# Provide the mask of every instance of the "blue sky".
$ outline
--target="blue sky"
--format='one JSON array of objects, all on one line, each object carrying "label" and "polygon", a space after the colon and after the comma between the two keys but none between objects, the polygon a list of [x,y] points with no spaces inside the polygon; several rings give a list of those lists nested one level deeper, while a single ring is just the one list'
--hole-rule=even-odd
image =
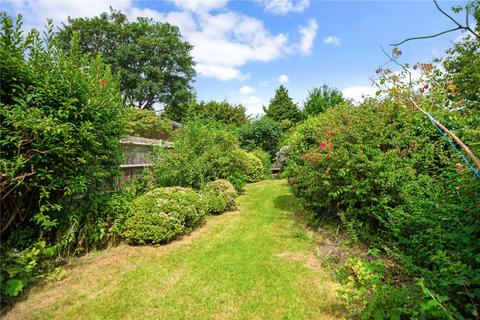
[{"label": "blue sky", "polygon": [[[159,21],[166,21],[178,25],[185,39],[195,45],[192,53],[196,61],[198,75],[194,84],[199,100],[224,100],[245,105],[251,114],[261,113],[262,105],[268,104],[276,88],[283,83],[288,89],[292,98],[301,105],[311,88],[326,83],[341,90],[349,97],[358,99],[362,93],[372,93],[370,77],[374,75],[374,70],[387,60],[379,46],[389,48],[388,44],[410,36],[431,34],[453,27],[451,21],[437,11],[432,1],[326,1],[292,0],[258,0],[248,1],[202,0],[138,1],[130,0],[104,1],[97,0],[70,1],[38,1],[24,0],[1,2],[10,15],[22,14],[27,28],[42,26],[49,16],[57,25],[68,17],[93,16],[107,10],[111,6],[124,12],[132,19],[141,16],[147,16]],[[429,62],[434,57],[439,57],[459,37],[460,33],[452,33],[433,39],[409,42],[401,46],[403,60],[410,63]],[[446,9],[464,2],[440,1],[440,5]]]}]

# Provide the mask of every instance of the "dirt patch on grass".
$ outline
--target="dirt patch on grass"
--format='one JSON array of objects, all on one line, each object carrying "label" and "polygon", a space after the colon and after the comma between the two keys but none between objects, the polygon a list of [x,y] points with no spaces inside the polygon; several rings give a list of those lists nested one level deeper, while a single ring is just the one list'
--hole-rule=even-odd
[{"label": "dirt patch on grass", "polygon": [[307,268],[314,270],[320,269],[321,268],[321,264],[319,260],[313,255],[309,254],[293,252],[284,252],[277,255],[278,257],[283,258],[289,260],[300,262]]}]

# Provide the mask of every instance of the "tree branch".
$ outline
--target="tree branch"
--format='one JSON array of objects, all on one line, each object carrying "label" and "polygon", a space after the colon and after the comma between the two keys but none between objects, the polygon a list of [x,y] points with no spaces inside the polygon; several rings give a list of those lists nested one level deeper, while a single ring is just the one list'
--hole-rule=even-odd
[{"label": "tree branch", "polygon": [[444,15],[457,25],[458,27],[462,28],[464,27],[451,16],[448,14],[438,5],[437,0],[433,0],[434,3],[438,10]]},{"label": "tree branch", "polygon": [[398,46],[408,41],[414,40],[427,39],[432,38],[448,33],[462,29],[464,29],[464,27],[455,27],[457,28],[450,29],[433,35],[425,36],[421,36],[408,38],[398,43],[390,44],[390,46]]},{"label": "tree branch", "polygon": [[433,0],[434,3],[437,9],[444,15],[454,23],[457,27],[431,35],[427,36],[421,36],[408,38],[398,43],[390,44],[390,46],[398,46],[408,41],[415,40],[434,38],[441,35],[455,31],[460,30],[465,30],[469,32],[475,36],[475,37],[480,39],[480,35],[475,32],[469,25],[469,14],[468,5],[466,8],[466,25],[462,25],[457,21],[450,15],[443,10],[439,5],[437,1],[438,0]]}]

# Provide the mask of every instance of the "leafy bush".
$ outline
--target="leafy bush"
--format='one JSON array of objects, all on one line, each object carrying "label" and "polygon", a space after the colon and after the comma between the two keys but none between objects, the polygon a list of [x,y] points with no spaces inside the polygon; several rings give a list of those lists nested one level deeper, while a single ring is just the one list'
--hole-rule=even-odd
[{"label": "leafy bush", "polygon": [[175,187],[158,188],[148,192],[144,195],[137,197],[133,202],[127,218],[125,222],[123,235],[130,244],[161,244],[173,240],[180,234],[191,231],[202,222],[207,210],[206,202],[200,194],[189,188]]},{"label": "leafy bush", "polygon": [[196,119],[205,119],[217,121],[222,123],[226,125],[230,125],[241,126],[249,121],[246,111],[245,107],[241,105],[232,105],[226,101],[219,102],[215,101],[206,102],[202,102],[190,104],[187,119],[191,120]]},{"label": "leafy bush", "polygon": [[232,163],[236,168],[240,168],[244,174],[247,182],[256,182],[262,180],[264,177],[264,168],[262,162],[256,156],[241,149],[239,149],[234,152],[233,156]]},{"label": "leafy bush", "polygon": [[184,125],[180,131],[172,149],[159,148],[154,151],[154,164],[152,168],[158,186],[181,186],[199,189],[205,184],[216,179],[228,179],[237,187],[242,187],[245,181],[254,182],[261,178],[263,170],[260,160],[240,148],[234,135],[218,123],[212,122],[193,121]]},{"label": "leafy bush", "polygon": [[[291,148],[285,173],[291,183],[294,193],[303,200],[305,207],[316,213],[317,217],[336,216],[348,227],[355,236],[382,248],[388,248],[388,252],[402,264],[407,275],[424,279],[423,283],[433,296],[423,296],[425,304],[430,299],[440,301],[444,317],[470,315],[475,311],[474,301],[480,286],[480,270],[478,266],[478,245],[473,239],[480,237],[480,225],[478,219],[478,200],[480,196],[480,186],[470,171],[442,138],[424,115],[402,106],[390,100],[379,103],[371,103],[357,108],[339,107],[305,121],[287,140]],[[396,301],[395,308],[411,304],[416,295],[400,295],[408,300]],[[392,289],[405,290],[404,286],[397,286]],[[433,315],[436,309],[432,308],[429,312]]]},{"label": "leafy bush", "polygon": [[163,119],[159,116],[152,110],[143,110],[135,108],[131,108],[128,110],[128,114],[127,121],[125,127],[126,134],[133,136],[135,136],[153,139],[165,139],[171,134],[172,130],[172,125],[169,119]]},{"label": "leafy bush", "polygon": [[270,156],[268,153],[261,149],[255,149],[250,152],[252,154],[259,159],[262,163],[263,168],[264,172],[263,178],[268,180],[271,176],[271,169],[272,165],[271,161]]},{"label": "leafy bush", "polygon": [[282,128],[280,124],[271,118],[263,117],[250,123],[248,123],[241,127],[238,133],[238,137],[240,141],[241,146],[248,151],[256,149],[261,149],[269,153],[271,159],[273,159],[277,150],[278,141],[282,138]]},{"label": "leafy bush", "polygon": [[233,185],[227,180],[219,179],[212,182],[206,184],[202,190],[203,195],[206,197],[208,205],[208,212],[213,214],[217,214],[236,209],[236,205],[235,200],[238,195]]},{"label": "leafy bush", "polygon": [[105,240],[108,225],[112,218],[107,211],[102,211],[109,197],[107,190],[112,187],[119,173],[118,166],[122,159],[119,140],[123,133],[125,109],[117,82],[101,59],[79,54],[78,42],[74,36],[71,46],[72,50],[67,54],[55,47],[53,39],[53,25],[49,25],[43,40],[35,29],[24,37],[21,31],[21,20],[17,18],[15,26],[10,18],[2,13],[0,41],[1,94],[0,105],[1,182],[1,280],[4,294],[11,296],[17,295],[26,284],[50,269],[61,256],[80,252]]},{"label": "leafy bush", "polygon": [[334,88],[330,88],[328,85],[324,84],[321,88],[314,88],[310,91],[306,100],[304,103],[304,107],[302,111],[305,118],[306,118],[320,114],[324,112],[329,108],[331,108],[343,103],[345,103],[342,92]]}]

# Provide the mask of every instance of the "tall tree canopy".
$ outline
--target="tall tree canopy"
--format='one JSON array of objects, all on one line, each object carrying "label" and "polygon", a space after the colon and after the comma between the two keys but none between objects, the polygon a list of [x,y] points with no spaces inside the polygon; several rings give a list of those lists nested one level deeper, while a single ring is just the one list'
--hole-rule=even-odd
[{"label": "tall tree canopy", "polygon": [[267,117],[269,117],[275,120],[281,124],[284,129],[288,129],[292,127],[294,123],[298,122],[302,119],[302,115],[298,107],[292,100],[289,96],[288,91],[282,84],[276,91],[274,97],[270,100],[270,104],[266,109],[264,106],[264,111]]},{"label": "tall tree canopy", "polygon": [[304,104],[303,112],[305,117],[317,115],[323,112],[328,108],[333,107],[337,105],[345,102],[342,93],[338,90],[334,88],[331,88],[325,84],[318,88],[316,87],[311,90]]},{"label": "tall tree canopy", "polygon": [[159,103],[164,105],[166,109],[176,107],[181,104],[187,103],[192,94],[191,83],[195,77],[194,63],[191,53],[192,46],[187,42],[182,40],[178,27],[165,23],[156,22],[148,18],[138,18],[133,22],[129,22],[125,14],[112,9],[110,13],[102,13],[99,17],[70,19],[58,33],[59,44],[65,49],[69,50],[72,34],[77,31],[80,36],[80,46],[84,53],[101,53],[105,62],[111,65],[112,71],[118,75],[120,80],[120,88],[123,94],[125,103],[141,109],[152,109],[154,104]]},{"label": "tall tree canopy", "polygon": [[212,119],[223,123],[228,125],[232,124],[237,125],[243,125],[250,120],[246,114],[246,108],[241,105],[233,105],[225,101],[220,102],[214,101],[206,102],[202,101],[200,102],[191,104],[187,115],[188,119]]}]

